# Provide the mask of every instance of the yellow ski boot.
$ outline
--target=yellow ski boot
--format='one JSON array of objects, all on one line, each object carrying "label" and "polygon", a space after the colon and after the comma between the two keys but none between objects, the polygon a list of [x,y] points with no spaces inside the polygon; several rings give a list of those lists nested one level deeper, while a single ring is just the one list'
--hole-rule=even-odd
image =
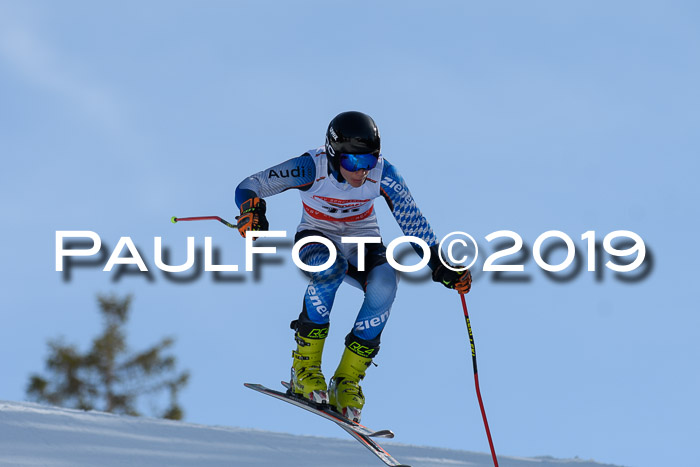
[{"label": "yellow ski boot", "polygon": [[340,363],[334,375],[331,380],[329,389],[330,401],[330,405],[339,413],[349,419],[359,423],[361,419],[361,412],[365,403],[365,398],[359,383],[365,376],[366,370],[372,362],[371,358],[361,356],[351,350],[347,347],[345,347]]},{"label": "yellow ski boot", "polygon": [[298,330],[295,334],[297,349],[292,352],[293,360],[291,371],[291,390],[295,394],[316,403],[323,404],[329,401],[326,381],[321,369],[322,354],[329,326],[325,325],[308,331],[305,337]]}]

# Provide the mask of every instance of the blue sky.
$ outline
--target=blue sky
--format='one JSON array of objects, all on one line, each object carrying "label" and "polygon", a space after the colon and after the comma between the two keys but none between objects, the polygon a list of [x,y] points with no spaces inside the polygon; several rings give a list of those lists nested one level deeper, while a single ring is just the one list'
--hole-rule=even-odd
[{"label": "blue sky", "polygon": [[[215,282],[209,272],[186,284],[172,282],[153,266],[153,237],[160,236],[173,253],[173,262],[184,261],[186,236],[194,236],[199,247],[209,235],[227,263],[243,264],[244,244],[237,233],[214,222],[171,225],[170,216],[219,215],[230,220],[236,215],[233,191],[243,177],[322,144],[328,120],[343,110],[361,110],[373,116],[382,132],[383,154],[400,170],[438,237],[459,229],[471,233],[490,254],[486,234],[503,229],[518,232],[530,248],[541,233],[555,229],[567,233],[585,256],[584,232],[634,231],[642,237],[654,257],[652,271],[643,281],[625,282],[606,269],[599,280],[585,268],[565,283],[546,277],[529,255],[524,267],[529,282],[504,283],[479,270],[468,300],[477,346],[481,386],[497,452],[509,455],[577,456],[630,466],[692,465],[691,440],[697,440],[700,347],[695,287],[698,188],[697,127],[700,120],[698,7],[690,2],[500,2],[489,7],[471,2],[440,2],[436,7],[414,2],[207,2],[204,6],[186,2],[0,2],[0,151],[5,167],[0,173],[2,203],[0,309],[0,399],[22,400],[29,373],[42,370],[47,339],[59,336],[86,347],[100,327],[95,298],[96,293],[135,294],[129,338],[136,349],[167,335],[175,336],[179,363],[193,373],[182,399],[188,421],[310,434],[338,434],[323,421],[264,398],[242,386],[247,381],[274,385],[288,377],[292,339],[288,324],[298,313],[305,282],[283,247],[277,263],[264,265],[258,281],[244,272],[228,282]],[[379,355],[364,384],[368,402],[363,420],[372,427],[394,429],[400,442],[484,451],[488,449],[474,391],[467,336],[457,295],[410,273],[403,278]],[[56,230],[93,230],[112,249],[122,235],[131,237],[152,270],[151,282],[142,275],[115,276],[96,267],[76,269],[68,282],[54,268]],[[346,285],[338,294],[323,368],[331,374],[361,301],[360,292]],[[293,232],[302,212],[297,193],[288,192],[268,200],[271,228]],[[385,240],[401,234],[386,206],[378,201],[378,213]]]}]

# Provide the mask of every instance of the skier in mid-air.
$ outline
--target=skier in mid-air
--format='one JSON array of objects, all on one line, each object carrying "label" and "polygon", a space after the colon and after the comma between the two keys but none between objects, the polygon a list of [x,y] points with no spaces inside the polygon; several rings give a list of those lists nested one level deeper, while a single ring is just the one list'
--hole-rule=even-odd
[{"label": "skier in mid-air", "polygon": [[[308,236],[321,236],[333,242],[338,253],[334,262],[324,271],[305,273],[310,277],[299,317],[291,323],[297,346],[292,353],[291,388],[294,394],[317,403],[328,403],[347,418],[359,422],[365,401],[360,382],[379,349],[380,337],[388,318],[397,291],[398,272],[387,263],[385,246],[381,243],[365,243],[365,269],[359,272],[357,265],[357,243],[342,243],[342,237],[381,237],[374,210],[374,199],[383,196],[405,236],[417,236],[430,246],[431,253],[428,265],[432,271],[433,280],[464,294],[470,291],[472,277],[468,270],[456,271],[444,266],[438,255],[438,241],[429,224],[418,208],[400,174],[380,153],[380,135],[374,120],[364,113],[351,111],[338,114],[328,125],[325,145],[243,179],[236,189],[235,200],[240,209],[237,226],[243,237],[250,230],[268,230],[265,198],[293,188],[300,191],[303,208],[302,218],[295,236],[295,243]],[[329,328],[330,316],[336,292],[343,280],[364,291],[364,299],[352,329],[345,339],[345,349],[329,385],[321,371],[322,353]],[[298,256],[307,266],[325,265],[330,256],[329,249],[320,242],[311,242],[302,247]],[[414,246],[420,256],[423,250]]]}]

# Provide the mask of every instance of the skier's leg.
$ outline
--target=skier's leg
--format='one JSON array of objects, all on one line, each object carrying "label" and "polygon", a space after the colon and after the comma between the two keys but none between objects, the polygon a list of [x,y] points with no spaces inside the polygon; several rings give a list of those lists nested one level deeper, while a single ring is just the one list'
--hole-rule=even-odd
[{"label": "skier's leg", "polygon": [[[301,314],[298,319],[292,322],[292,329],[296,330],[295,337],[297,348],[293,353],[293,363],[291,371],[291,383],[294,392],[316,402],[328,402],[327,385],[321,370],[322,353],[329,326],[329,316],[337,290],[342,282],[347,270],[347,260],[339,253],[332,265],[323,271],[305,273],[311,278],[305,293]],[[311,243],[304,246],[299,253],[300,259],[309,266],[325,265],[330,256],[328,248],[321,243]],[[312,232],[311,235],[319,235],[319,232],[305,231],[298,234],[295,242]]]},{"label": "skier's leg", "polygon": [[376,339],[378,345],[380,336],[389,317],[391,308],[396,295],[399,279],[398,273],[387,262],[376,266],[369,271],[366,282],[364,286],[365,292],[364,300],[357,317],[353,331],[354,335],[364,340],[371,341]]},{"label": "skier's leg", "polygon": [[[304,298],[305,307],[310,320],[318,324],[325,324],[329,322],[329,317],[334,301],[337,290],[342,283],[346,273],[348,264],[344,256],[339,251],[335,262],[325,270],[316,272],[304,272],[310,279]],[[300,260],[311,267],[321,265],[328,261],[330,254],[326,246],[319,243],[311,243],[304,246],[299,253]]]},{"label": "skier's leg", "polygon": [[398,283],[398,274],[386,261],[375,261],[365,280],[359,274],[353,274],[355,280],[364,286],[365,298],[353,329],[346,338],[346,347],[338,367],[331,380],[329,392],[330,402],[337,410],[348,418],[360,421],[365,399],[359,382],[364,378],[366,370],[379,350],[380,337],[389,316],[390,310],[396,294]]}]

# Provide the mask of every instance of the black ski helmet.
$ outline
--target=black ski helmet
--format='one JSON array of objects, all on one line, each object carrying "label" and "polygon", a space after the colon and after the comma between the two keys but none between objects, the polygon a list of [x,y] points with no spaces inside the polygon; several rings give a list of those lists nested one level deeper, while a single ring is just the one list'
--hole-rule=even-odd
[{"label": "black ski helmet", "polygon": [[338,172],[340,154],[372,154],[378,158],[380,154],[380,134],[375,122],[369,115],[356,111],[347,111],[339,114],[331,120],[326,133],[326,153],[334,171]]}]

